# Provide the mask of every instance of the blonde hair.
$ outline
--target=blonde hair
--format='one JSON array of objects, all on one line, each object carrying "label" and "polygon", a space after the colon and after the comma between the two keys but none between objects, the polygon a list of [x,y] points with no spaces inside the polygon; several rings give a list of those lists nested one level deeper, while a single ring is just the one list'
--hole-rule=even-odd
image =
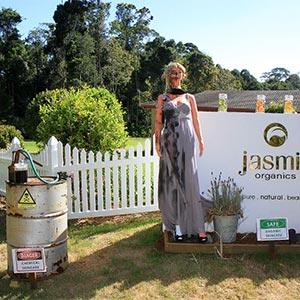
[{"label": "blonde hair", "polygon": [[166,91],[172,88],[172,86],[170,82],[170,71],[175,68],[180,69],[183,73],[183,77],[186,77],[186,71],[185,67],[181,64],[177,62],[170,62],[167,66],[163,74],[162,75],[162,79],[164,79],[166,84]]}]

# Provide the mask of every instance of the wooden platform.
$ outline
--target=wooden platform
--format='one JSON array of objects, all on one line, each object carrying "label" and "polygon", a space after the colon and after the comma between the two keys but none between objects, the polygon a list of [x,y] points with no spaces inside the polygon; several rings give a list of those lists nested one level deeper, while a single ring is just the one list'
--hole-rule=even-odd
[{"label": "wooden platform", "polygon": [[209,254],[218,253],[222,255],[234,254],[255,253],[269,253],[271,257],[275,257],[279,253],[300,253],[300,244],[292,244],[290,245],[288,241],[284,242],[280,241],[265,242],[252,244],[240,243],[228,243],[228,244],[216,242],[203,244],[194,242],[175,242],[171,240],[171,235],[169,231],[164,231],[164,248],[165,252],[178,253],[204,253]]}]

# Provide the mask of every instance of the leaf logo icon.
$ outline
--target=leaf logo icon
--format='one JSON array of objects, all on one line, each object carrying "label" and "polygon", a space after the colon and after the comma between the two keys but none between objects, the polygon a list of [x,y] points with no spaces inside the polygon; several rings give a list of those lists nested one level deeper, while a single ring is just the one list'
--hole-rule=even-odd
[{"label": "leaf logo icon", "polygon": [[264,133],[264,139],[268,145],[269,145],[273,147],[279,147],[283,145],[287,139],[288,137],[288,132],[287,130],[282,124],[278,123],[271,123],[265,128]]}]

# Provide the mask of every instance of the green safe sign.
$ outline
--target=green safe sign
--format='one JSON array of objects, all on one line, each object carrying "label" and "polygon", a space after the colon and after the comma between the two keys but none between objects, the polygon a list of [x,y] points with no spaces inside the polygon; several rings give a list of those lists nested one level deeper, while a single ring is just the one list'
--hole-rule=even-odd
[{"label": "green safe sign", "polygon": [[285,240],[289,240],[288,231],[288,222],[287,218],[274,218],[270,219],[257,219],[257,240],[260,241]]}]

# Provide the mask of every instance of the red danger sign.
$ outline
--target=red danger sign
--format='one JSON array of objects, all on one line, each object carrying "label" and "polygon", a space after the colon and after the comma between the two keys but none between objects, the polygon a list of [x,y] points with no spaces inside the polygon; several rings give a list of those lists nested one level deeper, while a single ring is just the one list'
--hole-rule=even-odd
[{"label": "red danger sign", "polygon": [[41,251],[23,251],[25,252],[21,252],[17,254],[18,258],[18,259],[23,260],[33,260],[38,259],[42,257]]},{"label": "red danger sign", "polygon": [[27,248],[25,249],[12,249],[12,254],[14,270],[14,273],[29,273],[42,272],[46,272],[46,266],[45,261],[44,248]]}]

